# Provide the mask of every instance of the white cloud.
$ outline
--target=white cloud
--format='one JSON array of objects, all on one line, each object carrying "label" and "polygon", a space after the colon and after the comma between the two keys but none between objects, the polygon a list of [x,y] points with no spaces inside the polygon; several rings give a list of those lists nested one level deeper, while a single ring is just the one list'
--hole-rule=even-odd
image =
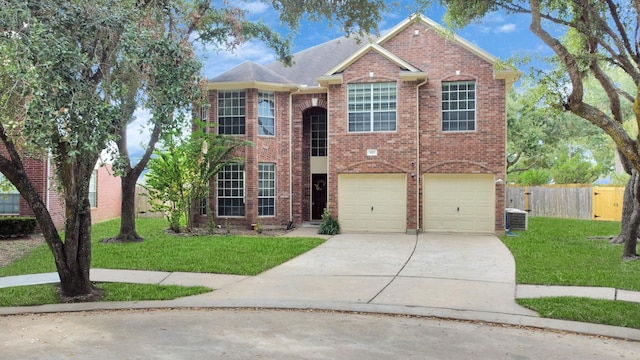
[{"label": "white cloud", "polygon": [[207,53],[202,55],[204,64],[202,72],[206,78],[210,78],[220,74],[230,69],[244,61],[252,61],[259,64],[264,64],[272,62],[276,60],[276,56],[273,50],[269,48],[263,43],[259,41],[250,41],[243,44],[233,51],[217,50],[213,48],[207,47],[203,50]]},{"label": "white cloud", "polygon": [[487,23],[501,23],[505,21],[504,16],[501,14],[497,12],[492,12],[487,14],[483,17],[482,22]]},{"label": "white cloud", "polygon": [[494,31],[496,33],[510,33],[516,31],[516,25],[512,23],[508,23],[495,28]]},{"label": "white cloud", "polygon": [[238,5],[239,8],[246,11],[250,14],[253,15],[265,13],[271,7],[265,3],[261,1],[253,1],[251,2],[244,2]]}]

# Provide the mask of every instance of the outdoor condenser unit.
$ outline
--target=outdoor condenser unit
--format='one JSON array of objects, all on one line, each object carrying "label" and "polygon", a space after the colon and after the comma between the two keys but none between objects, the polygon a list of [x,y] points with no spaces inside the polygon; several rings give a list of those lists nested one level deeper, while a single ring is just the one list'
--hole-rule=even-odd
[{"label": "outdoor condenser unit", "polygon": [[513,208],[506,208],[506,214],[507,228],[510,230],[527,230],[528,226],[528,213],[525,211]]}]

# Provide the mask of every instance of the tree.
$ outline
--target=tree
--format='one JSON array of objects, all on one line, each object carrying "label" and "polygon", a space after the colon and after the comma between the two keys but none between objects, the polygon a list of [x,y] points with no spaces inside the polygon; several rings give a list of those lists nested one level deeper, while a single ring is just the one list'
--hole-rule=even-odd
[{"label": "tree", "polygon": [[[446,18],[456,28],[481,19],[489,12],[501,9],[509,13],[527,14],[531,16],[530,30],[554,52],[557,67],[552,71],[540,72],[539,81],[547,86],[546,101],[551,105],[572,113],[598,126],[613,140],[622,159],[626,170],[632,175],[628,185],[623,210],[622,230],[618,240],[624,241],[623,259],[633,260],[638,259],[636,247],[640,214],[640,195],[637,172],[640,168],[640,143],[637,137],[625,130],[624,121],[623,103],[633,104],[633,118],[636,123],[640,123],[640,50],[637,45],[637,32],[640,15],[640,2],[633,0],[579,0],[557,1],[523,0],[508,1],[498,0],[480,0],[472,3],[462,0],[440,0],[448,5]],[[609,111],[604,112],[585,95],[585,80],[591,75],[608,99]],[[606,70],[619,70],[633,85],[631,90],[621,87]]]},{"label": "tree", "polygon": [[[270,45],[284,61],[291,62],[289,42],[263,24],[244,21],[242,11],[225,1],[221,8],[214,8],[210,1],[98,0],[87,2],[70,0],[0,0],[0,140],[4,147],[0,155],[0,172],[16,187],[33,211],[46,241],[52,252],[61,283],[61,294],[64,299],[86,300],[98,298],[101,292],[91,282],[89,276],[91,261],[91,216],[88,194],[91,173],[101,152],[111,143],[121,139],[122,129],[131,119],[131,110],[140,98],[147,102],[172,124],[173,110],[182,108],[182,104],[173,103],[179,96],[179,91],[166,93],[158,86],[146,87],[142,83],[172,76],[166,60],[177,54],[173,62],[188,58],[189,45],[168,34],[185,34],[192,30],[184,24],[193,24],[201,40],[232,48],[249,37],[259,39]],[[309,0],[301,1],[273,0],[268,2],[278,10],[283,21],[295,28],[302,15],[311,11],[313,18],[326,18],[341,24],[346,31],[366,33],[376,29],[382,11],[386,9],[384,1],[339,1]],[[51,157],[59,190],[64,196],[66,222],[63,241],[44,203],[27,174],[22,160],[23,156]],[[189,21],[173,23],[173,19],[187,19],[169,14],[189,14]],[[199,12],[178,12],[183,5],[191,9],[200,8]],[[142,48],[148,61],[140,58]]]},{"label": "tree", "polygon": [[[110,96],[119,80],[111,71],[131,43],[123,39],[134,39],[135,29],[129,26],[136,14],[133,1],[96,1],[92,3],[45,1],[0,1],[0,41],[3,66],[0,71],[3,108],[0,126],[0,140],[4,146],[4,152],[0,156],[0,171],[19,191],[33,211],[47,243],[51,249],[60,279],[60,293],[65,300],[98,298],[100,293],[89,279],[91,252],[91,214],[88,196],[90,177],[101,151],[119,130],[114,126],[119,115]],[[57,185],[64,199],[66,221],[62,240],[41,197],[27,173],[22,160],[22,156],[50,158],[54,166]]]},{"label": "tree", "polygon": [[200,207],[195,207],[201,199],[206,199],[210,188],[209,181],[227,164],[245,161],[243,159],[233,155],[237,147],[250,145],[250,143],[234,137],[208,133],[203,132],[204,127],[203,123],[191,135],[188,139],[169,139],[165,144],[163,151],[155,150],[156,156],[149,161],[149,171],[146,175],[146,187],[150,201],[154,204],[154,211],[160,211],[164,212],[169,222],[170,229],[177,233],[181,232],[181,219],[186,218],[186,232],[193,232],[195,212]]}]

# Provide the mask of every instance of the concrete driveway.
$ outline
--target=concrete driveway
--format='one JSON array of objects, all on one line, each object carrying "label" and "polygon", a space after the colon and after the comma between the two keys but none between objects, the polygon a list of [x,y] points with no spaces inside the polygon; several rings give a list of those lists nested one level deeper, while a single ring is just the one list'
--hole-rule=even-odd
[{"label": "concrete driveway", "polygon": [[331,238],[318,247],[290,261],[254,277],[248,278],[214,292],[184,299],[194,305],[206,306],[219,302],[238,306],[314,308],[331,308],[333,304],[372,305],[422,307],[536,316],[533,312],[517,305],[514,300],[515,290],[515,263],[510,252],[497,237],[488,235],[432,234],[408,235],[402,234],[341,234]]}]

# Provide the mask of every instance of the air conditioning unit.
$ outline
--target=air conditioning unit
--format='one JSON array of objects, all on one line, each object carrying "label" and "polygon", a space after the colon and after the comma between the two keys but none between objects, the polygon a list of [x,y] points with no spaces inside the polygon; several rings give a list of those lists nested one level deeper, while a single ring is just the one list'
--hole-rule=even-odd
[{"label": "air conditioning unit", "polygon": [[527,230],[528,226],[528,213],[525,211],[513,208],[506,208],[506,221],[507,229],[512,230]]}]

